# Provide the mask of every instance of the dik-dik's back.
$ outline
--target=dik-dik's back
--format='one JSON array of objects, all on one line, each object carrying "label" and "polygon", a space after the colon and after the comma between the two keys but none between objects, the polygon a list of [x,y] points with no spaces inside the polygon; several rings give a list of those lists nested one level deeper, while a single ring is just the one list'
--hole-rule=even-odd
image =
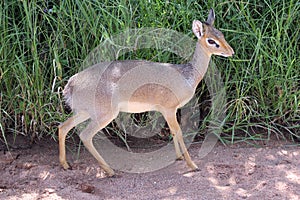
[{"label": "dik-dik's back", "polygon": [[116,110],[126,112],[135,113],[153,110],[158,110],[162,106],[168,108],[181,107],[194,95],[194,87],[195,81],[189,76],[197,72],[191,64],[181,65],[177,65],[165,63],[158,63],[146,61],[132,60],[129,61],[118,61],[99,63],[73,76],[69,81],[64,90],[64,96],[68,105],[75,111],[85,111],[91,113],[95,113],[95,107],[100,106],[98,109],[102,110],[106,108],[110,111]]},{"label": "dik-dik's back", "polygon": [[98,161],[100,165],[110,176],[114,175],[114,171],[110,167],[96,150],[92,142],[93,136],[117,117],[119,112],[126,112],[135,113],[153,110],[161,112],[167,122],[173,137],[177,159],[185,158],[188,165],[192,170],[198,170],[197,166],[191,159],[184,143],[181,130],[176,118],[176,113],[178,108],[186,104],[192,97],[198,84],[202,79],[207,70],[211,55],[231,56],[235,53],[226,41],[222,33],[213,27],[215,16],[211,8],[207,21],[204,23],[194,19],[192,29],[198,40],[193,58],[188,64],[178,65],[145,61],[123,61],[103,62],[86,69],[72,77],[69,81],[64,90],[64,96],[74,112],[74,116],[71,117],[59,127],[59,148],[60,152],[59,157],[61,165],[66,169],[69,168],[65,155],[65,139],[68,132],[75,126],[88,119],[91,119],[87,127],[80,133],[80,137],[85,146]]}]

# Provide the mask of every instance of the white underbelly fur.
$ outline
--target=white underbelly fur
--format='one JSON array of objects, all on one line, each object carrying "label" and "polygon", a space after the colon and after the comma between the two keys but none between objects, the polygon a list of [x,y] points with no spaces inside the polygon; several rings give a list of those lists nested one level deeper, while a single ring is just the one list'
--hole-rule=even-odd
[{"label": "white underbelly fur", "polygon": [[139,113],[149,111],[159,110],[157,109],[159,105],[147,104],[148,103],[131,102],[120,102],[119,105],[119,111],[123,112],[134,113]]}]

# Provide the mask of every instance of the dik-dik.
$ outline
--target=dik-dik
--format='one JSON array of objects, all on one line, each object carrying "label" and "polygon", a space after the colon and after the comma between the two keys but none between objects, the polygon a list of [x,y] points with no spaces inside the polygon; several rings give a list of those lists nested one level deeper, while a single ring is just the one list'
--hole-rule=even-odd
[{"label": "dik-dik", "polygon": [[[63,92],[65,98],[68,105],[72,108],[74,115],[59,126],[59,160],[64,169],[68,169],[69,166],[66,160],[65,145],[65,139],[68,132],[77,125],[89,119],[89,123],[79,136],[85,146],[96,159],[109,176],[113,176],[114,172],[97,151],[92,143],[92,139],[97,132],[104,128],[113,120],[117,117],[119,112],[138,113],[148,111],[157,111],[161,113],[165,119],[170,129],[174,141],[176,156],[179,159],[185,159],[188,166],[193,170],[198,170],[197,166],[191,159],[184,142],[181,130],[176,118],[177,109],[185,105],[193,96],[197,86],[202,79],[207,70],[210,59],[213,54],[226,57],[234,55],[234,52],[230,45],[225,40],[224,36],[220,31],[213,27],[215,16],[213,9],[211,8],[207,21],[203,23],[197,20],[193,21],[192,28],[193,32],[198,39],[192,60],[186,64],[173,64],[152,62],[139,60],[117,61],[99,63],[86,69],[70,78]],[[121,79],[126,75],[135,69],[140,69],[141,74],[131,79]],[[179,73],[178,80],[170,80],[170,74]],[[133,91],[129,91],[132,79],[136,87]]]}]

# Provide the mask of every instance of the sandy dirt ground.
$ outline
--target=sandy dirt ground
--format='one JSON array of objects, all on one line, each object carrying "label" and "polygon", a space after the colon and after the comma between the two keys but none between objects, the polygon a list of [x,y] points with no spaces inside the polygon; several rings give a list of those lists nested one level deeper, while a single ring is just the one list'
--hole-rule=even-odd
[{"label": "sandy dirt ground", "polygon": [[70,199],[158,199],[170,200],[189,199],[266,199],[281,200],[285,199],[294,200],[300,199],[300,147],[277,141],[272,141],[258,148],[241,143],[237,145],[229,146],[218,145],[204,159],[197,159],[197,153],[201,144],[193,144],[189,150],[193,159],[200,168],[199,172],[190,172],[184,161],[177,161],[165,168],[154,172],[135,174],[118,171],[116,178],[107,178],[93,157],[86,151],[81,151],[78,161],[75,153],[67,152],[69,160],[73,170],[63,170],[58,163],[58,145],[51,139],[41,141],[29,149],[19,149],[8,152],[0,151],[0,199],[12,200],[17,199],[39,199],[43,200]]}]

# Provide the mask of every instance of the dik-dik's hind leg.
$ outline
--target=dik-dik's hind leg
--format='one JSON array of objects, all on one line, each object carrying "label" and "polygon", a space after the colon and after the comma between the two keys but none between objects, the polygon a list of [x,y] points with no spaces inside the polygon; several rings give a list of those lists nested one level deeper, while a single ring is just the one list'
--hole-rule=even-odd
[{"label": "dik-dik's hind leg", "polygon": [[76,114],[68,119],[58,127],[59,141],[59,160],[64,169],[68,169],[69,167],[69,166],[66,160],[65,143],[66,136],[67,134],[72,128],[88,119],[89,117],[90,116],[86,113],[76,113]]},{"label": "dik-dik's hind leg", "polygon": [[108,176],[113,176],[114,174],[114,172],[97,151],[94,146],[92,140],[95,134],[103,128],[108,124],[110,123],[110,122],[113,118],[111,120],[107,121],[100,122],[92,120],[88,126],[80,133],[80,138],[82,141],[84,145],[88,150],[97,160],[100,166],[107,172]]},{"label": "dik-dik's hind leg", "polygon": [[[190,156],[184,143],[182,133],[179,125],[176,118],[176,112],[171,111],[164,113],[164,116],[175,139],[176,138],[173,143],[178,142],[180,146],[188,166],[193,170],[198,170],[198,168],[196,164],[192,161]],[[175,145],[175,150],[176,148],[176,143]],[[178,149],[177,151],[176,149],[176,155],[177,153]]]},{"label": "dik-dik's hind leg", "polygon": [[171,132],[173,139],[174,144],[176,153],[176,160],[181,160],[183,159],[182,152],[180,150],[178,139],[175,133],[171,131]]}]

